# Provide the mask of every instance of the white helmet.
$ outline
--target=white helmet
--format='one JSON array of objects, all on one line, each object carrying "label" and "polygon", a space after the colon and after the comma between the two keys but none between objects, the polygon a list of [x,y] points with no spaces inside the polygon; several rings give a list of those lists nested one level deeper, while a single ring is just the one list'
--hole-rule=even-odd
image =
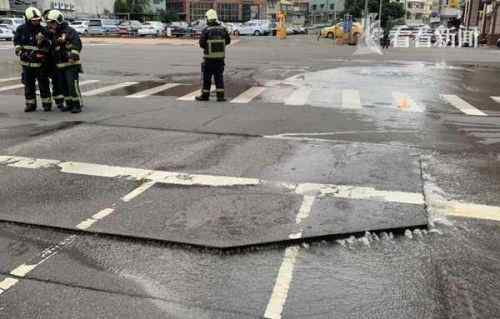
[{"label": "white helmet", "polygon": [[54,21],[60,24],[64,22],[64,15],[58,10],[50,10],[46,16],[47,23],[48,22]]},{"label": "white helmet", "polygon": [[209,21],[214,21],[218,20],[217,12],[213,9],[211,9],[206,12],[206,19]]},{"label": "white helmet", "polygon": [[42,18],[42,16],[41,11],[34,7],[30,7],[25,10],[25,17],[27,21],[37,20],[41,20]]}]

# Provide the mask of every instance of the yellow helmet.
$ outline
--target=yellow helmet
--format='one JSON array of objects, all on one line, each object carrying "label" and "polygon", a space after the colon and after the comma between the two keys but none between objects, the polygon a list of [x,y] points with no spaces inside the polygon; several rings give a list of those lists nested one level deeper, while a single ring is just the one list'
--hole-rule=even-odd
[{"label": "yellow helmet", "polygon": [[37,20],[41,20],[42,16],[41,11],[34,7],[30,7],[25,10],[25,17],[27,21]]},{"label": "yellow helmet", "polygon": [[214,9],[211,9],[206,12],[206,19],[209,21],[214,21],[218,20],[217,13]]},{"label": "yellow helmet", "polygon": [[58,10],[50,10],[46,16],[47,23],[48,22],[54,21],[60,24],[64,22],[64,15]]}]

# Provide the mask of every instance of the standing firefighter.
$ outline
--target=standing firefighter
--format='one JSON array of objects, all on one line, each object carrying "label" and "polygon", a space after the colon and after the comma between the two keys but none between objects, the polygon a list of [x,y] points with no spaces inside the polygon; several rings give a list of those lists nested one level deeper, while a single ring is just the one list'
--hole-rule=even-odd
[{"label": "standing firefighter", "polygon": [[32,112],[37,109],[36,86],[36,82],[38,81],[43,109],[46,111],[51,111],[52,104],[48,74],[48,63],[50,44],[48,37],[47,30],[41,26],[41,20],[42,16],[40,11],[33,6],[25,10],[25,17],[26,23],[18,27],[15,33],[14,42],[16,55],[19,56],[22,67],[22,81],[25,86],[25,95],[26,103],[25,112]]},{"label": "standing firefighter", "polygon": [[201,48],[204,50],[204,61],[202,65],[203,83],[202,94],[195,99],[199,101],[208,101],[210,96],[210,92],[212,77],[213,76],[215,81],[217,97],[217,101],[225,101],[224,84],[223,74],[225,65],[225,48],[231,41],[228,31],[217,21],[217,14],[215,10],[212,9],[206,12],[207,26],[202,32],[199,43]]},{"label": "standing firefighter", "polygon": [[80,60],[80,52],[82,48],[82,44],[78,33],[65,22],[63,14],[57,10],[51,10],[46,17],[49,31],[52,35],[52,51],[56,68],[56,77],[57,82],[56,87],[61,90],[64,97],[65,107],[58,101],[58,107],[63,111],[70,111],[73,113],[77,113],[81,112],[81,97],[79,85],[79,75],[82,71]]}]

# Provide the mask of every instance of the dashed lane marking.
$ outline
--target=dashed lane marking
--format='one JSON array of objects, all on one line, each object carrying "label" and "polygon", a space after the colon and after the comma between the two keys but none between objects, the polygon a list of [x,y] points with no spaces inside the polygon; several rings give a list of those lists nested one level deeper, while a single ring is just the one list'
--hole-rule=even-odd
[{"label": "dashed lane marking", "polygon": [[252,87],[247,90],[232,100],[231,99],[231,103],[238,103],[242,104],[251,102],[253,99],[257,97],[264,92],[266,88],[264,87]]},{"label": "dashed lane marking", "polygon": [[500,103],[500,96],[492,96],[491,98],[496,102]]},{"label": "dashed lane marking", "polygon": [[281,319],[283,310],[288,296],[288,294],[293,277],[294,268],[300,249],[298,246],[294,246],[286,248],[283,260],[279,270],[277,278],[269,301],[265,311],[264,317],[267,319]]},{"label": "dashed lane marking", "polygon": [[150,96],[161,92],[170,89],[182,85],[178,83],[168,83],[163,85],[162,85],[146,90],[130,95],[126,96],[128,98],[142,98]]},{"label": "dashed lane marking", "polygon": [[[58,253],[67,246],[71,244],[77,237],[77,235],[72,235],[67,237],[55,245],[49,247],[44,250],[33,260],[29,263],[24,263],[17,267],[9,273],[9,277],[6,277],[4,280],[0,281],[0,295],[4,293],[9,289],[16,285],[19,281],[19,278],[23,278],[36,268]],[[99,221],[115,212],[115,208],[107,208],[98,212],[91,217],[81,222],[75,226],[77,229],[86,230]],[[141,185],[123,197],[120,201],[128,202],[137,197],[155,184],[151,182],[146,182]],[[50,161],[44,163],[41,167],[46,167]],[[116,202],[113,206],[116,206]]]},{"label": "dashed lane marking", "polygon": [[361,102],[359,92],[358,90],[342,90],[342,106],[343,108],[354,109],[361,109]]},{"label": "dashed lane marking", "polygon": [[105,93],[119,89],[134,85],[140,83],[138,82],[122,82],[124,83],[120,83],[113,85],[107,86],[93,90],[82,93],[83,96],[94,96],[96,95]]},{"label": "dashed lane marking", "polygon": [[[195,101],[195,97],[201,95],[201,89],[197,90],[188,94],[178,98],[177,100],[182,101]],[[215,85],[212,85],[211,87],[211,91],[215,91],[216,88]]]},{"label": "dashed lane marking", "polygon": [[446,215],[462,217],[482,219],[498,221],[500,222],[500,207],[485,205],[469,203],[464,203],[452,201],[440,204],[436,204],[437,207],[444,206],[445,211]]},{"label": "dashed lane marking", "polygon": [[456,95],[442,95],[442,98],[448,102],[450,104],[464,113],[468,115],[485,116],[487,116],[487,114],[481,111]]}]

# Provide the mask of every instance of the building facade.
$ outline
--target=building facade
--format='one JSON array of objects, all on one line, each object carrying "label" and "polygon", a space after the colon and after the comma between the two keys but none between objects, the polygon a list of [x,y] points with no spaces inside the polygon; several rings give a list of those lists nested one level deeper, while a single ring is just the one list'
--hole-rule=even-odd
[{"label": "building facade", "polygon": [[486,4],[480,14],[480,30],[483,37],[489,45],[495,45],[500,37],[500,0],[494,0]]},{"label": "building facade", "polygon": [[166,6],[166,0],[151,0],[151,9],[153,13],[157,13],[163,10],[164,11],[165,11],[167,7]]},{"label": "building facade", "polygon": [[191,22],[204,19],[206,11],[210,9],[215,9],[217,12],[220,20],[226,22],[242,22],[254,19],[265,19],[266,15],[266,1],[260,0],[166,0],[166,4],[167,12],[172,13],[178,16],[180,20]]},{"label": "building facade", "polygon": [[345,0],[311,0],[309,5],[310,19],[311,24],[327,24],[333,23],[338,20],[342,18],[338,15],[344,10],[345,6]]},{"label": "building facade", "polygon": [[10,14],[22,15],[27,7],[34,6],[42,10],[51,9],[55,9],[59,10],[69,17],[92,17],[109,15],[113,12],[114,0],[28,0],[7,0],[9,3],[9,10]]}]

